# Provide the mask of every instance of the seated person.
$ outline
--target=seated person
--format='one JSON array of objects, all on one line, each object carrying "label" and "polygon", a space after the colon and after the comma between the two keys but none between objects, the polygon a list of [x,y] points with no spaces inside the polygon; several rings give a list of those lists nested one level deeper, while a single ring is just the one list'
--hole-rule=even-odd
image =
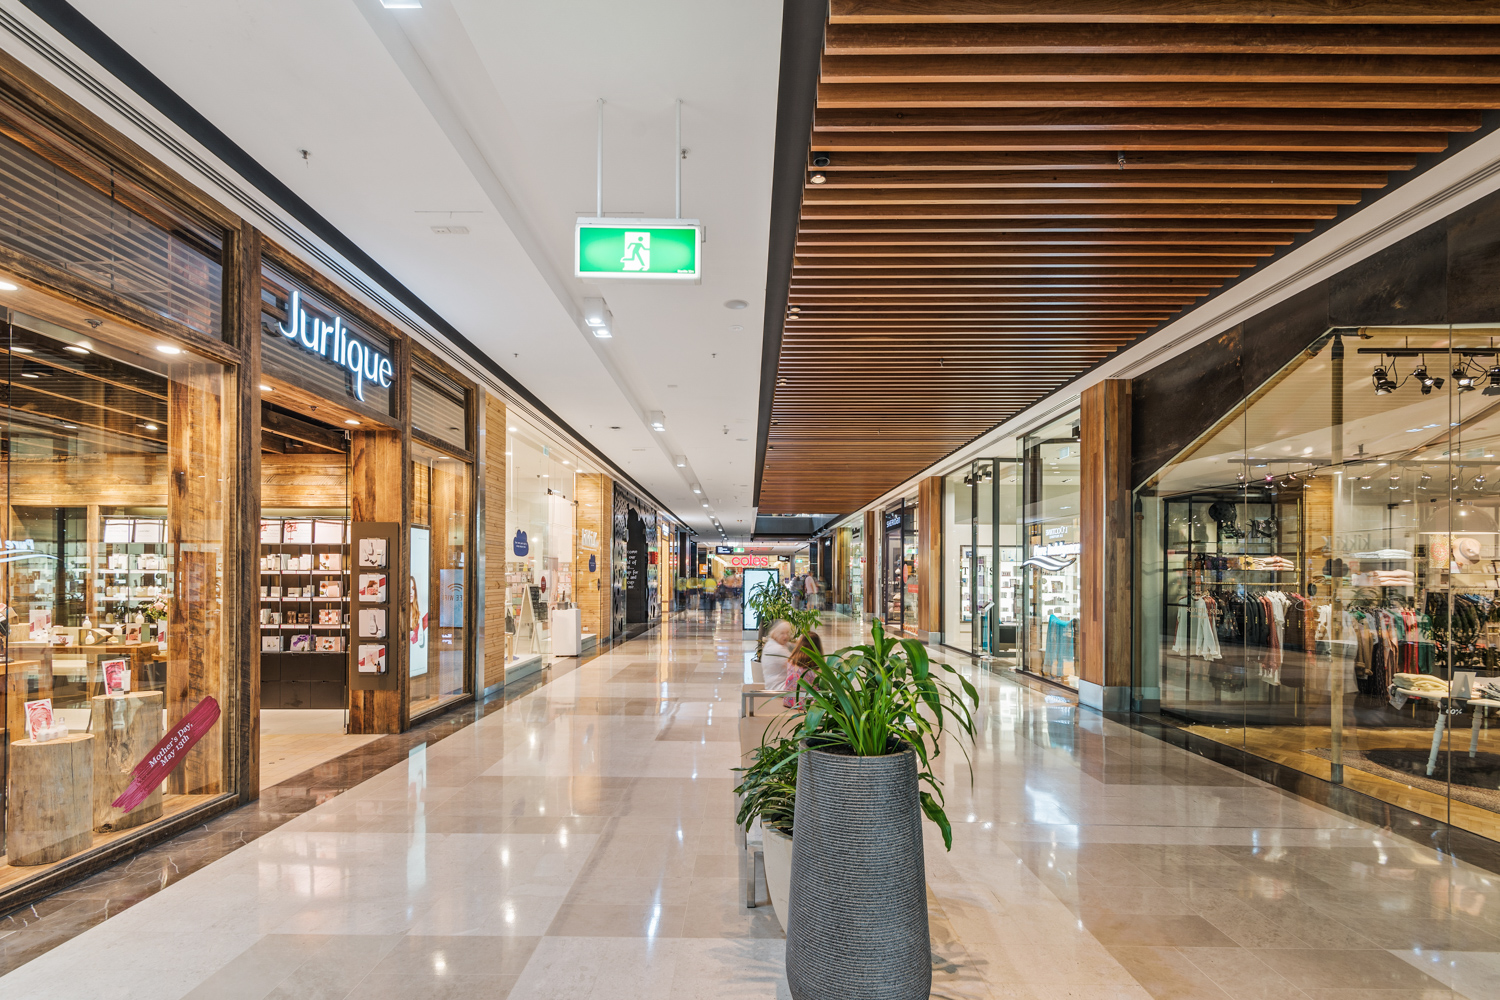
[{"label": "seated person", "polygon": [[792,692],[782,702],[787,707],[798,707],[802,697],[797,693],[800,681],[804,678],[813,684],[816,668],[809,650],[814,650],[821,655],[823,650],[820,638],[815,630],[796,640],[789,658],[786,683],[783,689]]},{"label": "seated person", "polygon": [[790,623],[779,620],[772,625],[769,631],[767,640],[762,650],[761,661],[765,690],[779,691],[787,690],[787,678],[788,660],[792,653],[793,631]]}]

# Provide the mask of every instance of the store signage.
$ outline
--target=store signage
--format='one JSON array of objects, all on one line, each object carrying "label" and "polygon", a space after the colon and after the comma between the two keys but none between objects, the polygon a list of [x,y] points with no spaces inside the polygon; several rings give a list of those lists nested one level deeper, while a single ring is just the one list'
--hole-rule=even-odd
[{"label": "store signage", "polygon": [[901,526],[902,516],[900,512],[896,512],[887,515],[885,523],[887,529]]},{"label": "store signage", "polygon": [[716,547],[715,552],[719,555],[732,555],[736,549],[730,546],[721,546]]},{"label": "store signage", "polygon": [[596,531],[589,529],[582,529],[580,532],[580,547],[587,550],[596,550],[598,546],[598,535]]},{"label": "store signage", "polygon": [[695,281],[701,277],[700,265],[702,230],[695,220],[632,220],[626,224],[617,219],[589,218],[578,218],[575,227],[575,276],[590,278],[622,278]]},{"label": "store signage", "polygon": [[529,544],[527,535],[524,530],[518,529],[515,534],[513,541],[513,550],[515,555],[519,557],[523,557],[527,555],[529,551]]},{"label": "store signage", "polygon": [[588,571],[592,573],[597,571],[597,555],[591,554],[588,560]]},{"label": "store signage", "polygon": [[322,357],[348,370],[352,378],[353,393],[358,400],[364,401],[364,382],[369,381],[389,389],[393,376],[393,364],[388,356],[360,340],[353,330],[342,323],[341,317],[335,314],[331,325],[303,308],[298,290],[292,289],[288,311],[291,327],[278,323],[277,330],[284,338],[295,343],[308,353]]},{"label": "store signage", "polygon": [[144,759],[133,769],[131,781],[124,790],[110,805],[128,813],[143,803],[151,794],[184,759],[193,746],[207,733],[220,716],[220,708],[213,696],[207,696],[186,714],[176,727],[153,746]]},{"label": "store signage", "polygon": [[741,555],[732,557],[729,561],[732,567],[766,567],[770,565],[770,556]]},{"label": "store signage", "polygon": [[1065,537],[1069,529],[1065,526],[1059,526],[1057,527],[1051,527],[1047,528],[1045,533],[1048,538],[1056,538]]}]

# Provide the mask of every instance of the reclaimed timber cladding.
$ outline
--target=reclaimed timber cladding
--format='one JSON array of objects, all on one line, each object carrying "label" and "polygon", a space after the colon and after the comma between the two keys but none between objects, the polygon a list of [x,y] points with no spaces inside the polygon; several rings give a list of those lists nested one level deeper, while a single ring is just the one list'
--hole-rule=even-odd
[{"label": "reclaimed timber cladding", "polygon": [[844,512],[858,508],[1256,267],[1343,210],[1376,196],[1423,155],[1443,153],[1453,135],[1479,129],[1482,111],[1500,106],[1500,5],[1444,0],[831,0],[759,502],[762,513]]}]

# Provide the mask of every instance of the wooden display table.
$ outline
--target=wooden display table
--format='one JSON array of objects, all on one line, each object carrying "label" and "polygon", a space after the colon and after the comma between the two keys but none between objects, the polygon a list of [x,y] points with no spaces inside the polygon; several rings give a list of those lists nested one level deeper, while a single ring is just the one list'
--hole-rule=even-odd
[{"label": "wooden display table", "polygon": [[41,744],[28,738],[10,743],[6,843],[9,866],[34,866],[56,862],[93,846],[93,735],[74,734]]},{"label": "wooden display table", "polygon": [[160,819],[162,809],[162,792],[159,786],[138,808],[126,813],[110,805],[130,785],[132,771],[163,736],[163,693],[158,690],[125,694],[95,696],[91,700],[91,732],[95,737],[93,753],[93,828],[100,832],[125,829]]}]

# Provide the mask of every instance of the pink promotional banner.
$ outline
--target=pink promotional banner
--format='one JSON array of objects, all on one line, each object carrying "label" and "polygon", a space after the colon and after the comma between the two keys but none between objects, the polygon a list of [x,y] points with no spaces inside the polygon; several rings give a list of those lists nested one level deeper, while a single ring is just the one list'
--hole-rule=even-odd
[{"label": "pink promotional banner", "polygon": [[112,807],[128,812],[139,806],[185,758],[188,752],[209,730],[222,714],[219,705],[213,697],[207,696],[192,709],[173,730],[161,739],[132,771],[132,780],[122,794],[112,802]]}]

